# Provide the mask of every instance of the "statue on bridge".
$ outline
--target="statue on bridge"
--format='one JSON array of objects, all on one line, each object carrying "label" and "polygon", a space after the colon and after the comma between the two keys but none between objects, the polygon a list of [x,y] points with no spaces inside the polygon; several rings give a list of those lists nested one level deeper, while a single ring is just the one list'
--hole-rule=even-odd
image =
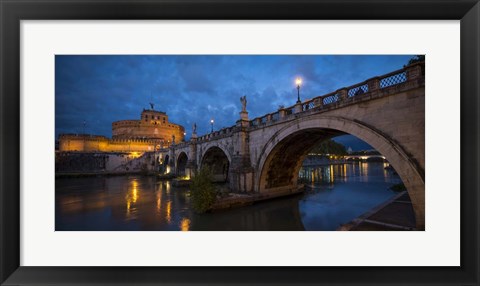
[{"label": "statue on bridge", "polygon": [[196,133],[196,129],[197,127],[196,123],[194,123],[192,129],[192,131],[193,129],[192,134],[195,134]]},{"label": "statue on bridge", "polygon": [[246,108],[247,102],[246,96],[242,96],[244,97],[240,97],[240,99],[242,106],[242,112],[246,112]]}]

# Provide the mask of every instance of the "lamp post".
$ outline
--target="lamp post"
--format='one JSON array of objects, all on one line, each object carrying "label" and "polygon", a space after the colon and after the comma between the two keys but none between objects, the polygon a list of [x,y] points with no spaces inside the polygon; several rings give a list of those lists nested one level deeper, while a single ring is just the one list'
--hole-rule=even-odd
[{"label": "lamp post", "polygon": [[183,136],[184,134],[183,141],[186,141],[186,132],[185,133],[184,131]]},{"label": "lamp post", "polygon": [[300,78],[296,78],[295,82],[297,86],[297,102],[295,103],[301,103],[300,98],[300,87],[302,83],[302,79]]},{"label": "lamp post", "polygon": [[210,120],[211,128],[211,133],[213,133],[213,129],[214,119],[212,119]]}]

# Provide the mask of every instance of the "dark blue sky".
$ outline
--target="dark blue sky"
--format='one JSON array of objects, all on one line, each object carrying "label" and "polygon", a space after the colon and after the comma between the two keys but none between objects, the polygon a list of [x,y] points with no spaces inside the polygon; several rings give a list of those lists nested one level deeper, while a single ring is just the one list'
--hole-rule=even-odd
[{"label": "dark blue sky", "polygon": [[[81,133],[86,120],[86,133],[103,135],[111,138],[111,123],[118,120],[131,119],[139,119],[142,108],[149,108],[149,102],[154,101],[155,109],[167,112],[170,121],[185,126],[189,138],[193,122],[197,123],[197,133],[201,135],[210,131],[210,118],[215,120],[214,129],[231,126],[238,120],[241,107],[239,97],[247,95],[247,109],[250,119],[277,110],[280,105],[289,106],[296,102],[296,90],[294,79],[298,76],[302,77],[304,82],[300,92],[302,100],[325,94],[336,90],[403,67],[413,55],[345,56],[274,55],[258,56],[253,55],[243,56],[230,55],[222,56],[198,56],[180,55],[176,56],[138,55],[113,56],[69,55],[57,55],[55,59],[55,132],[56,139],[60,133]],[[369,149],[368,145],[351,136],[343,136],[335,139],[354,150]]]}]

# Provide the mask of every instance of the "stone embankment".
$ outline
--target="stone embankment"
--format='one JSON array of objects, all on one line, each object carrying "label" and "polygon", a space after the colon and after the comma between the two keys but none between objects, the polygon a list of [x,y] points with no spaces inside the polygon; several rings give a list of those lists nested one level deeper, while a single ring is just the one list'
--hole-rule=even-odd
[{"label": "stone embankment", "polygon": [[55,170],[56,176],[87,175],[115,175],[128,174],[147,173],[153,171],[155,164],[153,152],[138,153],[134,152],[126,153],[85,152],[57,152],[55,158]]},{"label": "stone embankment", "polygon": [[304,192],[304,185],[298,185],[297,187],[283,188],[279,188],[273,192],[263,193],[246,194],[242,193],[231,193],[227,196],[219,199],[215,202],[211,209],[212,211],[216,211],[239,207],[253,204],[258,202],[272,199],[282,197],[293,195],[300,194]]},{"label": "stone embankment", "polygon": [[385,203],[373,209],[350,222],[339,227],[337,230],[348,231],[407,231],[416,230],[415,220],[415,216],[411,202],[409,197],[407,191],[403,191]]}]

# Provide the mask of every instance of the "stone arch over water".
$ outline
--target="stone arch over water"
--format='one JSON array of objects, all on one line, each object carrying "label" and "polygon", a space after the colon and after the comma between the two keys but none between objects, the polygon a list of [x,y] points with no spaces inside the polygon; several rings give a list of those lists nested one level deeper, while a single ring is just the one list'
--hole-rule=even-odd
[{"label": "stone arch over water", "polygon": [[230,166],[231,162],[226,152],[222,148],[215,146],[211,146],[213,147],[208,148],[202,157],[201,161],[200,168],[207,167],[212,171],[214,182],[228,182],[229,176]]},{"label": "stone arch over water", "polygon": [[300,169],[304,158],[314,145],[320,141],[344,134],[351,134],[366,142],[382,154],[396,170],[406,187],[415,213],[417,228],[421,230],[425,228],[425,194],[424,171],[416,161],[410,157],[401,145],[393,140],[387,135],[360,121],[339,117],[314,115],[309,117],[294,120],[275,133],[264,146],[256,164],[258,171],[255,178],[256,189],[260,192],[265,192],[281,187],[296,186]]},{"label": "stone arch over water", "polygon": [[176,170],[176,175],[179,176],[185,176],[186,174],[186,167],[188,160],[187,154],[185,152],[181,152],[177,157]]},{"label": "stone arch over water", "polygon": [[170,157],[167,153],[163,159],[163,161],[161,165],[161,172],[165,173],[163,174],[169,173],[169,165]]}]

